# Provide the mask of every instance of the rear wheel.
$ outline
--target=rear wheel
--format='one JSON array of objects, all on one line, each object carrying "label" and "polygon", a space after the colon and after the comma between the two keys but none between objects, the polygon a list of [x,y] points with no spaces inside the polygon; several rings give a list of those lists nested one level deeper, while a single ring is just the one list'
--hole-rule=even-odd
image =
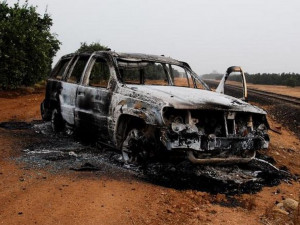
[{"label": "rear wheel", "polygon": [[43,101],[40,106],[40,110],[42,118],[44,121],[47,119],[45,111],[44,102],[45,101]]},{"label": "rear wheel", "polygon": [[64,130],[65,124],[60,112],[58,109],[53,109],[51,117],[51,125],[54,132],[60,132]]}]

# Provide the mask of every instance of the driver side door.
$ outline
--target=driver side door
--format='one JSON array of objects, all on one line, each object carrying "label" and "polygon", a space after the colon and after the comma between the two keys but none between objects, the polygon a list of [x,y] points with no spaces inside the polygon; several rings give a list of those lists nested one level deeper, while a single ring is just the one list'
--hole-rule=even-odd
[{"label": "driver side door", "polygon": [[102,56],[94,55],[91,59],[87,68],[82,85],[78,85],[76,103],[75,115],[76,125],[86,130],[95,132],[100,139],[104,140],[108,138],[108,115],[110,103],[110,98],[111,94],[108,88],[108,83],[110,76],[110,68],[106,58]]}]

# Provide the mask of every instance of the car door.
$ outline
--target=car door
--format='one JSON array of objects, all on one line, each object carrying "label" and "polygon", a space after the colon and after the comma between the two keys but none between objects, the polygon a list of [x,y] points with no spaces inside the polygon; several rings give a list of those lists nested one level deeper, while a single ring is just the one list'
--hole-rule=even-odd
[{"label": "car door", "polygon": [[69,67],[72,61],[73,57],[65,57],[59,61],[52,71],[48,80],[46,90],[46,95],[45,99],[55,102],[58,100],[58,96],[60,95],[62,87],[62,83]]},{"label": "car door", "polygon": [[[248,96],[246,78],[244,72],[241,67],[237,66],[232,66],[227,69],[216,90],[216,92],[221,93],[228,95],[230,95],[234,97],[239,98],[244,101],[248,101]],[[231,81],[228,80],[229,76],[232,76],[233,80]],[[233,82],[229,85],[228,82]]]},{"label": "car door", "polygon": [[72,62],[73,56],[73,55],[62,57],[51,72],[49,79],[48,78],[46,88],[45,99],[41,105],[41,111],[43,119],[47,120],[51,120],[51,115],[54,108],[58,108],[60,103],[59,99],[63,88],[63,81]]},{"label": "car door", "polygon": [[81,78],[83,74],[84,69],[87,63],[90,56],[88,55],[79,55],[74,58],[71,66],[66,77],[65,78],[65,82],[63,83],[63,87],[61,91],[60,100],[61,114],[63,118],[68,124],[73,125],[74,125],[75,111],[75,104],[78,85],[81,81]]},{"label": "car door", "polygon": [[110,102],[110,92],[107,87],[110,76],[110,69],[109,65],[107,61],[103,56],[98,55],[93,57],[90,61],[86,71],[82,85],[79,85],[77,92],[76,104],[75,113],[76,124],[82,129],[92,130],[98,133],[98,137],[104,140],[108,138],[108,114]]}]

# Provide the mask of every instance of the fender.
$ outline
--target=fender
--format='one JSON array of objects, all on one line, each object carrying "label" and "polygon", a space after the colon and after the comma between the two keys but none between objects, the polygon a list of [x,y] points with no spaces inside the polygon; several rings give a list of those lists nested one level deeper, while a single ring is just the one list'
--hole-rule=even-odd
[{"label": "fender", "polygon": [[109,130],[110,135],[116,144],[117,142],[117,136],[116,138],[118,126],[120,122],[120,118],[125,115],[128,116],[137,118],[142,120],[148,125],[158,126],[162,126],[163,124],[162,116],[160,107],[148,103],[139,99],[133,99],[132,97],[128,97],[121,95],[116,94],[112,97],[110,118],[108,118]]}]

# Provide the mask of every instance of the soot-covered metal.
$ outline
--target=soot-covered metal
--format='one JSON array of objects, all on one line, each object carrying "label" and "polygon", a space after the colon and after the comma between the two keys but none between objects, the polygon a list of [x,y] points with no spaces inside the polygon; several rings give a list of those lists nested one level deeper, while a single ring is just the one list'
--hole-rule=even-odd
[{"label": "soot-covered metal", "polygon": [[265,111],[246,102],[247,92],[245,79],[243,79],[244,89],[244,99],[239,99],[223,94],[222,89],[227,78],[231,72],[242,71],[239,67],[231,67],[227,70],[223,80],[216,92],[212,91],[190,67],[187,63],[175,60],[169,57],[140,54],[117,53],[108,51],[90,53],[70,54],[62,57],[53,70],[47,84],[45,99],[41,105],[43,120],[51,120],[53,129],[59,132],[67,127],[71,128],[81,135],[96,137],[98,141],[118,149],[122,152],[123,160],[127,163],[132,163],[147,160],[154,155],[163,157],[167,155],[174,155],[188,158],[193,163],[203,164],[220,163],[246,163],[253,159],[257,150],[268,148],[269,141],[268,130],[268,124]]}]

